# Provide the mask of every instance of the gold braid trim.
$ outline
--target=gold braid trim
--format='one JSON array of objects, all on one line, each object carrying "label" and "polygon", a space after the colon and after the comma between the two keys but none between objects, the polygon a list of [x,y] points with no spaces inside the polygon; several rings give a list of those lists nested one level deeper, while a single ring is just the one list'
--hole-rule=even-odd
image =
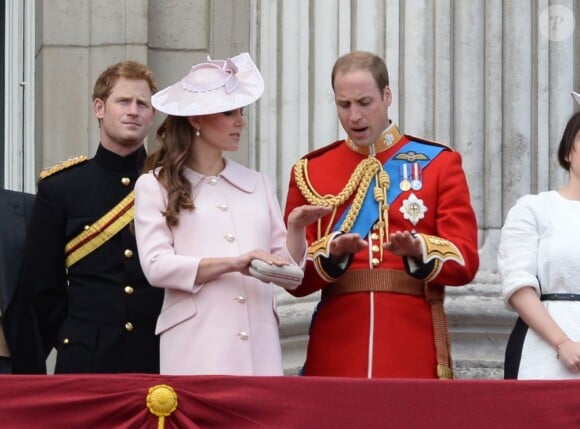
[{"label": "gold braid trim", "polygon": [[82,155],[80,156],[73,157],[56,165],[43,169],[40,174],[40,179],[43,179],[68,168],[73,166],[84,162],[88,160],[87,156]]},{"label": "gold braid trim", "polygon": [[131,191],[126,197],[88,228],[83,231],[68,242],[65,247],[65,259],[66,267],[69,268],[108,241],[131,222],[133,221],[134,215],[134,191]]},{"label": "gold braid trim", "polygon": [[439,260],[435,259],[437,260],[434,260],[434,265],[432,270],[430,274],[424,279],[423,280],[427,283],[429,283],[435,279],[443,268],[443,263]]},{"label": "gold braid trim", "polygon": [[[382,168],[382,164],[375,157],[367,157],[359,163],[341,192],[337,195],[332,195],[322,196],[315,191],[308,177],[307,168],[308,159],[302,159],[297,162],[294,167],[294,174],[298,189],[307,201],[312,205],[316,205],[336,208],[343,204],[356,192],[350,209],[342,224],[339,229],[342,233],[348,233],[351,229],[360,211],[362,204],[371,182],[375,175],[380,172],[378,179],[378,186],[381,186],[384,195],[386,189],[389,185],[389,179],[387,174]],[[379,199],[380,210],[383,214],[384,196],[381,202]],[[377,191],[375,190],[375,199],[377,195]]]},{"label": "gold braid trim", "polygon": [[307,254],[307,259],[314,260],[322,256],[323,257],[328,258],[330,255],[330,243],[335,236],[340,235],[340,231],[336,231],[332,233],[327,235],[326,235],[315,241],[309,246]]},{"label": "gold braid trim", "polygon": [[437,367],[437,375],[439,379],[452,379],[454,378],[451,354],[451,347],[449,335],[447,317],[444,310],[444,299],[445,291],[443,286],[425,284],[425,297],[430,306],[432,318]]},{"label": "gold braid trim", "polygon": [[[390,178],[384,170],[380,161],[373,156],[369,156],[359,162],[342,191],[337,195],[329,195],[323,196],[316,192],[308,176],[308,160],[304,158],[298,161],[294,167],[294,175],[298,189],[309,204],[334,208],[324,233],[322,231],[322,220],[318,219],[318,239],[309,246],[308,253],[308,259],[313,261],[316,270],[321,278],[328,282],[337,281],[325,271],[320,258],[329,256],[330,243],[337,234],[350,232],[359,214],[368,191],[372,180],[375,179],[376,184],[373,190],[373,195],[378,204],[378,218],[377,225],[380,231],[381,257],[382,261],[382,245],[388,234],[388,204],[386,196],[390,183]],[[355,193],[351,206],[338,231],[330,232],[332,228],[338,207],[345,203]]]},{"label": "gold braid trim", "polygon": [[450,241],[437,236],[420,233],[415,235],[421,240],[422,255],[423,262],[426,263],[434,259],[442,262],[443,263],[449,260],[452,260],[465,267],[465,261],[460,251],[455,244]]},{"label": "gold braid trim", "polygon": [[381,164],[381,170],[378,174],[376,180],[376,185],[373,192],[375,200],[378,202],[379,208],[379,214],[377,224],[379,231],[380,260],[382,261],[384,252],[383,246],[385,241],[388,237],[389,226],[388,215],[389,205],[387,201],[386,195],[390,185],[390,178],[387,173],[383,170]]},{"label": "gold braid trim", "polygon": [[314,265],[317,272],[322,279],[328,283],[332,283],[337,280],[337,279],[333,277],[325,271],[322,265],[322,261],[321,258],[317,258],[313,260]]}]

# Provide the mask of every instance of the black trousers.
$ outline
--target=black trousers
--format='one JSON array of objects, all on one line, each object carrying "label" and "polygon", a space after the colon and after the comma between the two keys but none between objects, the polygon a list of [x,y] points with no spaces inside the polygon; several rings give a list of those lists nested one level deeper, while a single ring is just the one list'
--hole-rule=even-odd
[{"label": "black trousers", "polygon": [[10,358],[0,356],[0,374],[10,374],[11,372],[11,362]]}]

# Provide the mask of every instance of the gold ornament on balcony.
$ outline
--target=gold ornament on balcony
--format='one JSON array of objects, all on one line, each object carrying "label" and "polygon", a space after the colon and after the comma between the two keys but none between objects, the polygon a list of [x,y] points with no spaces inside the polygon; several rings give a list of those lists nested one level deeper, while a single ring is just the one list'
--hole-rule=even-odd
[{"label": "gold ornament on balcony", "polygon": [[165,385],[157,385],[150,388],[146,400],[147,407],[151,413],[158,417],[158,429],[163,429],[164,427],[165,418],[171,415],[177,408],[178,404],[177,395],[172,387]]}]

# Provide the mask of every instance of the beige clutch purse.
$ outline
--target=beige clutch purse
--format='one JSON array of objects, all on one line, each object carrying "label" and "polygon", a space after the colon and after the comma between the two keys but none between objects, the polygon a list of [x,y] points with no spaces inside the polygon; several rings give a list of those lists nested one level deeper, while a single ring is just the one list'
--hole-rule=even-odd
[{"label": "beige clutch purse", "polygon": [[283,266],[271,265],[259,259],[255,259],[250,262],[249,271],[251,275],[266,283],[273,283],[286,288],[294,288],[300,285],[302,281],[304,273],[300,268],[295,265],[285,265]]}]

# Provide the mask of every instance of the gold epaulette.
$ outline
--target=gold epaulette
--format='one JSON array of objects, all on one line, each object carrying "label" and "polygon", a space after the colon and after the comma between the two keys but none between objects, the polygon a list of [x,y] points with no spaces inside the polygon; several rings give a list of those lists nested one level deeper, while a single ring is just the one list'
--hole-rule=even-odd
[{"label": "gold epaulette", "polygon": [[40,174],[40,179],[43,179],[52,175],[56,173],[64,170],[84,162],[88,160],[87,156],[81,155],[79,156],[73,157],[53,166],[43,169]]}]

